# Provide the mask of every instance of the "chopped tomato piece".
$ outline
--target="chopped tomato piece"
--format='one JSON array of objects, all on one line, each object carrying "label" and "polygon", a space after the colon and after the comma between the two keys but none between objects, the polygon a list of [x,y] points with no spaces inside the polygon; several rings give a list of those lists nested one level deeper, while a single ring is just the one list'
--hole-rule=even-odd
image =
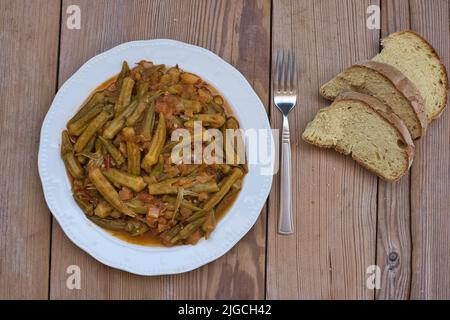
[{"label": "chopped tomato piece", "polygon": [[126,187],[122,187],[122,188],[119,192],[119,198],[123,201],[131,200],[133,198],[133,194],[131,190],[130,189]]},{"label": "chopped tomato piece", "polygon": [[142,192],[140,193],[136,196],[136,200],[137,199],[144,202],[148,203],[152,202],[153,199],[154,201],[154,197],[151,195],[147,193]]}]

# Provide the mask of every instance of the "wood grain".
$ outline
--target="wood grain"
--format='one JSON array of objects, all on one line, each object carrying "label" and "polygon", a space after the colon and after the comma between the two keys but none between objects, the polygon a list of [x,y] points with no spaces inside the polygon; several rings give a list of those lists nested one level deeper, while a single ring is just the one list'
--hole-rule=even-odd
[{"label": "wood grain", "polygon": [[[450,6],[448,0],[244,0],[150,0],[34,0],[1,0],[0,5],[0,91],[2,95],[0,119],[0,166],[3,174],[0,184],[0,299],[20,298],[59,299],[201,299],[240,298],[373,299],[374,292],[366,288],[366,267],[375,263],[382,268],[381,290],[376,291],[375,299],[450,299],[450,116],[448,110],[430,125],[426,136],[416,143],[416,156],[409,176],[394,184],[379,181],[346,157],[307,145],[299,137],[318,109],[330,104],[318,95],[319,86],[354,62],[371,57],[379,51],[378,37],[409,27],[423,35],[437,50],[449,70],[450,64]],[[300,68],[299,104],[290,116],[292,140],[296,234],[287,238],[277,235],[279,181],[276,175],[268,204],[254,228],[225,256],[199,269],[185,274],[159,277],[140,277],[104,266],[76,247],[66,237],[54,219],[52,224],[43,196],[37,170],[37,156],[40,126],[56,89],[89,58],[123,42],[150,38],[172,38],[208,48],[238,68],[252,84],[265,105],[269,105],[270,55],[274,61],[277,48],[295,47]],[[366,29],[366,6],[381,3],[382,13],[382,31]],[[73,3],[81,8],[81,30],[66,29],[66,8]],[[66,268],[70,265],[80,265],[82,278],[81,290],[68,290]],[[280,113],[271,105],[269,115],[273,126],[280,129]]]},{"label": "wood grain", "polygon": [[45,299],[48,295],[48,278],[50,235],[50,214],[44,201],[37,169],[37,159],[40,129],[43,119],[55,92],[58,49],[59,17],[59,1],[6,1],[0,1],[0,90],[1,94],[0,107],[0,135],[2,139],[0,146],[0,165],[2,172],[0,185],[0,299]]},{"label": "wood grain", "polygon": [[[376,298],[385,300],[392,299],[408,299],[410,292],[411,268],[411,244],[410,221],[410,177],[409,174],[396,183],[385,182],[379,179],[378,190],[377,238],[377,265],[382,269],[381,286],[380,290],[376,290]],[[382,0],[381,4],[382,14],[382,27],[381,31],[383,38],[393,32],[410,28],[409,13],[409,0]]]},{"label": "wood grain", "polygon": [[[178,1],[63,1],[63,13],[69,4],[78,4],[82,12],[82,23],[81,30],[67,30],[64,26],[64,15],[62,21],[60,65],[60,85],[82,64],[91,57],[120,43],[137,39],[168,38],[176,39],[208,48],[238,68],[250,82],[266,106],[268,102],[269,74],[270,1],[266,0]],[[56,222],[53,223],[52,260],[51,267],[51,299],[62,299],[92,298],[97,299],[131,299],[135,298],[156,299],[211,299],[224,298],[247,299],[264,297],[265,230],[265,208],[255,227],[228,253],[218,260],[194,271],[181,275],[158,277],[141,277],[109,268],[97,262],[72,244],[66,237]],[[66,290],[66,267],[73,264],[80,266],[82,275],[81,290]]]},{"label": "wood grain", "polygon": [[[427,134],[416,146],[416,154],[412,169],[411,191],[412,253],[412,274],[411,299],[450,299],[450,117],[449,110],[446,110],[441,117],[429,126]],[[420,1],[410,0],[411,28],[425,37],[433,46],[439,54],[447,69],[450,67],[450,37],[449,28],[450,24],[449,9],[449,2],[445,0]]]},{"label": "wood grain", "polygon": [[[274,0],[273,5],[273,30],[272,53],[274,57],[278,48],[295,48],[300,70],[298,104],[290,116],[292,151],[295,228],[295,235],[282,237],[275,232],[279,206],[278,202],[279,182],[275,183],[269,201],[268,234],[267,297],[271,299],[294,299],[298,298],[315,299],[373,299],[374,293],[366,288],[366,267],[375,264],[377,188],[377,178],[360,167],[350,159],[336,153],[311,146],[301,140],[301,135],[307,123],[312,120],[318,109],[326,106],[330,103],[319,97],[319,86],[356,61],[372,57],[378,51],[379,31],[367,29],[365,12],[368,5],[378,3],[378,1],[302,1]],[[271,118],[273,126],[279,128],[281,123],[280,113],[272,107]]]}]

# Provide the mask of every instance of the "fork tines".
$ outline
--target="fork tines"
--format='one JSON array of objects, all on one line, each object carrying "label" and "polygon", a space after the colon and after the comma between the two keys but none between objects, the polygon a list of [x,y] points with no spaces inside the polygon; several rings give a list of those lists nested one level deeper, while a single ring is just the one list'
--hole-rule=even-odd
[{"label": "fork tines", "polygon": [[277,92],[293,92],[296,87],[297,78],[295,54],[291,48],[287,52],[287,62],[285,62],[285,57],[286,55],[283,49],[278,49],[277,54],[275,68],[274,90]]}]

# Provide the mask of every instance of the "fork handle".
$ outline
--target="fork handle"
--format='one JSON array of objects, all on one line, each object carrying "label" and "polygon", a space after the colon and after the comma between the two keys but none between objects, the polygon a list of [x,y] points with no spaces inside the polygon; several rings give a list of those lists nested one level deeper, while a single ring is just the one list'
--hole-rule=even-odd
[{"label": "fork handle", "polygon": [[281,180],[280,203],[280,209],[278,225],[278,230],[279,234],[288,235],[294,233],[293,226],[292,204],[291,197],[291,152],[290,137],[289,124],[287,115],[283,115],[283,126],[281,142],[282,142],[281,165]]}]

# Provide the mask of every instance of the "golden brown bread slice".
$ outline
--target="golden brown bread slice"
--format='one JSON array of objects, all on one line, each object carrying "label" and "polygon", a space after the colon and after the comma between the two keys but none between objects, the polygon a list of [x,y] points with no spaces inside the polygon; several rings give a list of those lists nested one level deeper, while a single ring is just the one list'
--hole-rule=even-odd
[{"label": "golden brown bread slice", "polygon": [[367,61],[353,65],[342,72],[321,87],[320,90],[321,95],[328,99],[333,100],[340,94],[344,92],[353,91],[363,93],[375,97],[387,105],[399,118],[403,120],[409,131],[413,139],[419,138],[425,133],[428,121],[424,108],[423,100],[417,89],[410,80],[403,75],[399,70],[392,66],[387,64],[371,61]]},{"label": "golden brown bread slice", "polygon": [[426,113],[429,121],[440,116],[446,106],[448,95],[448,78],[446,70],[434,48],[428,42],[415,32],[407,30],[393,33],[386,38],[382,40],[383,49],[378,55],[373,58],[374,61],[390,64],[398,69],[414,83],[424,100]]},{"label": "golden brown bread slice", "polygon": [[332,148],[346,155],[351,155],[353,159],[382,178],[389,181],[396,181],[407,172],[412,162],[414,153],[414,145],[408,130],[400,118],[393,113],[382,103],[377,99],[364,94],[353,92],[347,92],[340,95],[330,106],[319,111],[313,121],[309,123],[302,136],[306,142],[325,148]]}]

